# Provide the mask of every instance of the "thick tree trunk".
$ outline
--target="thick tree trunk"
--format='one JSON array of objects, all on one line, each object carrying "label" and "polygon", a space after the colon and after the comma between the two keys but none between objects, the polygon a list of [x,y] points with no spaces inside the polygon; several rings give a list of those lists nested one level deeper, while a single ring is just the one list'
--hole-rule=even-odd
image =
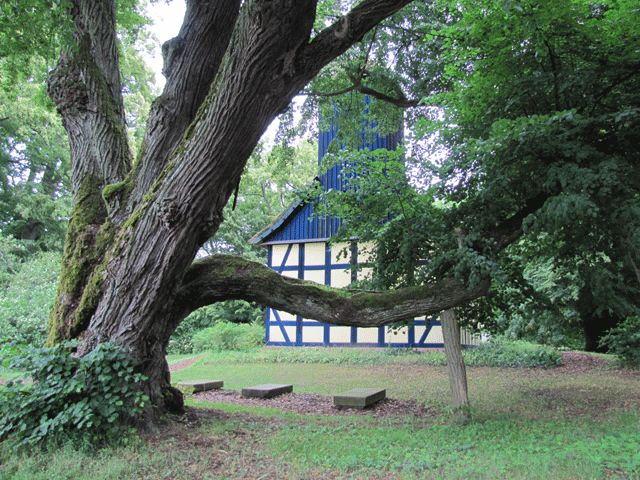
[{"label": "thick tree trunk", "polygon": [[115,20],[115,3],[111,0],[74,0],[69,13],[76,28],[74,35],[75,44],[68,47],[61,55],[58,65],[49,75],[48,92],[62,118],[70,142],[73,207],[66,240],[56,303],[50,317],[49,342],[55,342],[64,338],[75,337],[85,329],[89,322],[92,299],[87,293],[94,271],[110,241],[110,226],[106,223],[107,209],[101,194],[106,185],[121,181],[130,169],[131,162],[121,89]]},{"label": "thick tree trunk", "polygon": [[452,404],[454,411],[454,422],[463,425],[471,422],[470,406],[468,394],[466,370],[462,350],[460,339],[460,330],[455,312],[450,309],[442,312],[440,316],[441,320],[444,343],[447,360],[447,365],[452,397]]}]

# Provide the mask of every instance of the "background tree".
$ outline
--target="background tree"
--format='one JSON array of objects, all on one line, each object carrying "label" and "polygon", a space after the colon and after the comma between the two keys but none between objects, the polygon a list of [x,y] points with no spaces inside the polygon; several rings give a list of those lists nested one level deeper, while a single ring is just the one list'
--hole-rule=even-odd
[{"label": "background tree", "polygon": [[[0,86],[0,165],[1,172],[0,185],[0,223],[3,235],[10,235],[29,244],[31,250],[52,249],[61,250],[70,206],[69,197],[69,156],[65,133],[54,109],[48,100],[44,87],[44,78],[46,74],[46,63],[38,61],[31,69],[31,78],[21,80],[9,85],[3,82]],[[0,68],[9,69],[7,62],[0,61]],[[6,75],[0,74],[2,79],[6,79]]]},{"label": "background tree", "polygon": [[[451,51],[462,71],[472,64],[471,74],[461,74],[452,94],[443,96],[447,123],[459,125],[445,133],[453,153],[445,167],[451,177],[463,174],[468,181],[451,190],[456,201],[466,197],[475,208],[506,207],[524,195],[531,197],[536,191],[548,197],[541,209],[527,221],[526,248],[517,248],[522,271],[542,260],[558,278],[572,279],[577,298],[554,299],[556,304],[570,304],[579,315],[587,350],[596,350],[600,336],[620,320],[637,312],[638,279],[636,272],[639,224],[638,195],[640,180],[634,167],[638,158],[636,129],[640,99],[637,95],[639,28],[627,19],[636,6],[628,2],[596,4],[575,1],[559,5],[520,2],[505,10],[488,9],[485,2],[469,3],[459,24],[449,30]],[[471,172],[487,180],[472,181]],[[540,295],[529,295],[530,300],[538,303]]]}]

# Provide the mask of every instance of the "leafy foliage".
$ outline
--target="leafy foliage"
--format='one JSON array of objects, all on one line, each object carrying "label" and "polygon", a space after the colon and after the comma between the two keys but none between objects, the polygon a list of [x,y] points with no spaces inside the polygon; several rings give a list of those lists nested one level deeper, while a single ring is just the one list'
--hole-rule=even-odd
[{"label": "leafy foliage", "polygon": [[121,440],[127,424],[143,411],[147,396],[139,389],[144,377],[137,373],[127,354],[114,344],[104,342],[82,358],[73,355],[74,343],[67,342],[51,348],[33,349],[23,356],[13,359],[11,367],[25,371],[32,382],[12,381],[0,390],[0,439],[10,438],[16,448],[29,447],[52,441],[70,440],[86,445],[97,445],[105,442],[116,443]]},{"label": "leafy foliage", "polygon": [[519,368],[546,367],[552,367],[559,366],[561,362],[561,357],[557,350],[551,347],[520,341],[508,341],[500,339],[495,339],[490,342],[484,343],[465,352],[465,360],[469,365],[480,366],[508,367]]},{"label": "leafy foliage", "polygon": [[[36,59],[32,65],[29,78],[13,85],[11,90],[4,89],[0,78],[0,223],[4,234],[26,242],[31,251],[61,249],[70,209],[68,172],[69,168],[69,153],[67,139],[59,118],[46,96],[44,85],[47,64]],[[3,64],[0,59],[0,77],[3,73]]]},{"label": "leafy foliage", "polygon": [[[46,93],[46,83],[49,72],[54,66],[60,51],[69,39],[71,28],[67,10],[72,4],[66,0],[26,1],[11,1],[4,2],[0,8],[0,168],[0,227],[4,233],[26,242],[31,252],[39,250],[61,250],[71,209],[69,169],[69,145],[60,118]],[[152,96],[155,92],[152,86],[152,73],[145,63],[141,53],[150,46],[150,35],[145,28],[149,22],[142,13],[147,1],[128,0],[118,2],[118,37],[121,54],[121,72],[124,102],[127,113],[127,124],[132,148],[135,152],[141,143]]]},{"label": "leafy foliage", "polygon": [[46,327],[49,314],[55,297],[57,277],[59,272],[60,254],[53,252],[43,252],[32,257],[27,261],[14,267],[15,272],[7,277],[9,281],[0,290],[0,345],[9,342],[24,346],[42,346],[46,335]]},{"label": "leafy foliage", "polygon": [[608,348],[610,352],[618,355],[624,364],[634,367],[640,367],[640,317],[629,317],[622,322],[616,327],[612,329],[601,339],[601,343]]},{"label": "leafy foliage", "polygon": [[[390,37],[385,25],[339,66],[343,70],[319,77],[318,89],[331,87],[331,74],[339,75],[349,93],[341,102],[363,105],[354,92],[364,93],[356,80],[393,98],[422,96],[422,103],[407,118],[409,126],[410,155],[404,164],[384,152],[366,159],[353,152],[348,153],[354,167],[372,175],[354,178],[347,192],[333,192],[329,208],[348,219],[341,236],[376,241],[375,276],[379,287],[394,288],[454,276],[472,284],[485,275],[492,275],[495,290],[490,298],[466,307],[466,321],[509,334],[558,343],[575,342],[575,330],[584,330],[589,349],[608,324],[638,313],[640,232],[640,180],[637,167],[640,116],[639,25],[629,20],[637,13],[637,4],[627,1],[594,4],[581,0],[566,2],[509,2],[497,6],[493,0],[444,1],[414,5],[400,32]],[[523,234],[518,244],[502,250],[510,240],[501,233],[511,217],[523,225]],[[418,43],[414,53],[400,43],[408,36]],[[419,82],[416,72],[429,73],[429,80]],[[390,50],[398,62],[388,61]],[[422,60],[412,56],[420,51]]]},{"label": "leafy foliage", "polygon": [[225,321],[219,321],[211,327],[196,332],[193,336],[193,344],[194,350],[198,352],[208,350],[248,350],[264,344],[264,326],[256,322],[249,324],[236,324]]},{"label": "leafy foliage", "polygon": [[[640,98],[637,94],[638,28],[626,18],[634,9],[632,2],[607,2],[597,7],[587,2],[519,2],[512,8],[498,9],[489,7],[490,2],[474,1],[465,3],[459,20],[441,33],[450,37],[448,63],[453,63],[451,92],[429,97],[443,107],[444,116],[439,125],[455,125],[442,131],[442,140],[451,153],[439,169],[445,180],[444,193],[459,204],[460,219],[482,234],[535,198],[545,198],[541,206],[524,222],[525,238],[501,257],[501,263],[514,262],[520,266],[502,270],[506,288],[521,290],[536,310],[556,311],[555,320],[575,329],[577,316],[586,333],[594,323],[602,325],[607,314],[621,319],[637,310],[638,282],[633,272],[640,224],[637,207],[640,183],[635,166],[638,155],[637,126]],[[566,295],[561,297],[520,272],[538,270],[543,263],[552,278],[561,279]],[[499,308],[508,317],[515,306],[508,302]]]},{"label": "leafy foliage", "polygon": [[[243,324],[256,324],[262,319],[263,313],[263,309],[255,305],[245,301],[237,300],[239,301],[226,301],[203,307],[193,312],[181,322],[169,341],[168,349],[168,353],[174,354],[179,353],[191,353],[197,350],[194,341],[195,336],[201,331],[215,325],[219,322],[225,322]],[[261,326],[262,331],[261,336],[264,337],[264,330]]]}]

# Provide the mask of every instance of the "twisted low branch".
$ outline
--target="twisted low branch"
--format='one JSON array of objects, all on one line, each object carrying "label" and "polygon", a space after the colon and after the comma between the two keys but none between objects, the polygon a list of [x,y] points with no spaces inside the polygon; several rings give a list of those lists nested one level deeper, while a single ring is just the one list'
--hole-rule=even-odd
[{"label": "twisted low branch", "polygon": [[229,299],[242,299],[324,322],[338,325],[367,327],[378,326],[393,322],[436,313],[466,303],[487,293],[490,283],[490,279],[485,279],[477,285],[470,287],[451,279],[446,279],[434,284],[380,292],[361,291],[332,288],[312,282],[282,276],[264,265],[238,257],[222,255],[214,255],[194,263],[188,272],[178,293],[178,303],[188,312],[202,306]]}]

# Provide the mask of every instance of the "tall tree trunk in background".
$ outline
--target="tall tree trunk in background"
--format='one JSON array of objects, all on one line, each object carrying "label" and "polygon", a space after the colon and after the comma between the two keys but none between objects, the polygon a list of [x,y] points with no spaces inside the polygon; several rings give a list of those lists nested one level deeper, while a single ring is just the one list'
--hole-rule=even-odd
[{"label": "tall tree trunk in background", "polygon": [[618,325],[622,319],[614,313],[606,310],[598,312],[598,306],[592,292],[590,285],[588,283],[579,290],[578,297],[576,304],[576,309],[579,313],[582,325],[584,338],[584,350],[594,352],[606,353],[607,349],[600,345],[601,338],[605,336],[610,329]]},{"label": "tall tree trunk in background", "polygon": [[442,312],[440,317],[441,321],[444,343],[447,360],[447,365],[452,397],[452,405],[454,409],[454,422],[462,425],[467,424],[471,421],[470,406],[468,395],[467,379],[465,366],[460,338],[460,329],[455,312],[451,309]]}]

